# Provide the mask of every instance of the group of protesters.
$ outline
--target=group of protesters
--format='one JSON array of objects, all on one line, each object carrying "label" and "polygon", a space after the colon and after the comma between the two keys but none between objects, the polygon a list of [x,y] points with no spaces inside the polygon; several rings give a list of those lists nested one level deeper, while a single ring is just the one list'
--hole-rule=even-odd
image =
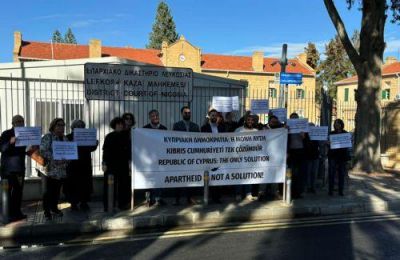
[{"label": "group of protesters", "polygon": [[[78,146],[78,160],[54,160],[52,142],[57,141],[74,141],[74,129],[87,127],[82,120],[74,120],[71,125],[71,134],[65,135],[65,121],[61,118],[55,118],[50,124],[48,133],[42,137],[40,146],[36,148],[44,161],[45,170],[40,171],[46,184],[43,199],[43,205],[44,215],[47,220],[63,215],[62,211],[58,208],[61,186],[67,200],[71,205],[71,211],[86,211],[90,209],[88,204],[93,190],[92,166],[91,153],[97,149],[99,143],[93,146]],[[105,212],[110,206],[125,210],[130,209],[132,196],[130,169],[132,155],[131,148],[131,131],[135,126],[135,116],[131,113],[125,113],[121,116],[113,118],[109,124],[113,131],[106,135],[103,145],[102,167],[104,174],[104,193],[103,202]],[[1,178],[9,181],[9,213],[11,222],[27,218],[21,210],[21,204],[25,173],[25,155],[36,147],[16,146],[15,127],[21,127],[25,125],[23,116],[15,115],[12,119],[12,128],[3,132],[0,138],[1,158]],[[173,124],[172,131],[218,133],[231,132],[246,132],[287,127],[284,122],[280,121],[275,115],[269,113],[267,125],[262,124],[257,115],[248,111],[239,120],[235,122],[233,112],[221,113],[214,109],[210,109],[201,127],[195,123],[191,121],[191,110],[189,106],[184,106],[180,109],[182,120]],[[315,181],[318,173],[321,142],[311,140],[307,133],[297,133],[288,135],[287,158],[287,163],[292,173],[292,198],[301,198],[304,191],[315,193]],[[329,195],[333,196],[335,176],[338,176],[338,194],[343,197],[344,181],[346,174],[346,162],[350,160],[348,148],[328,149],[329,169]],[[233,188],[236,201],[262,199],[269,195],[282,196],[283,185],[238,185]],[[173,205],[179,205],[183,196],[188,204],[196,204],[195,195],[197,189],[188,187],[174,189],[175,199]],[[166,204],[162,189],[154,189],[145,193],[147,206],[158,206]],[[149,122],[143,128],[167,130],[165,126],[160,123],[160,113],[154,109],[148,112]],[[212,186],[210,190],[211,198],[214,203],[221,203],[222,187]],[[107,181],[112,174],[114,182],[114,205],[108,205],[109,186]],[[345,133],[343,120],[336,119],[334,123],[334,130],[329,134],[336,134]],[[290,119],[300,118],[296,113],[291,113]],[[323,145],[329,144],[326,140]]]}]

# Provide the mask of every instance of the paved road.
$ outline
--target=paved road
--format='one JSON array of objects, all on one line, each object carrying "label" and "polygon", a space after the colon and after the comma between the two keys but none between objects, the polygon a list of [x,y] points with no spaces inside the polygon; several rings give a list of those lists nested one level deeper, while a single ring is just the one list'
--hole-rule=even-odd
[{"label": "paved road", "polygon": [[51,245],[52,243],[57,244],[57,240],[47,240],[44,245],[19,249],[4,249],[0,251],[0,258],[5,259],[48,259],[52,258],[67,259],[203,259],[327,259],[400,259],[400,215],[394,214],[388,214],[379,216],[361,216],[312,219],[263,223],[259,223],[213,228],[201,228],[180,230],[160,231],[151,233],[128,235],[124,238],[118,238],[121,234],[114,234],[64,241],[64,245]]}]

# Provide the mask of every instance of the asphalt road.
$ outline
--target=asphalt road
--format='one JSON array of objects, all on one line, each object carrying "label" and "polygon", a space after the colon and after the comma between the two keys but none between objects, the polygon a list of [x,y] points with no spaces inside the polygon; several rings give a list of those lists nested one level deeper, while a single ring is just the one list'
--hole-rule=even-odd
[{"label": "asphalt road", "polygon": [[0,259],[136,259],[264,259],[383,259],[400,259],[400,216],[395,214],[379,216],[341,217],[318,219],[313,219],[264,223],[256,223],[237,226],[231,226],[212,228],[199,228],[180,230],[161,231],[150,233],[129,235],[123,239],[121,234],[115,234],[71,240],[66,240],[60,245],[58,240],[40,241],[41,245],[30,244],[26,247],[20,248],[7,248],[0,250]]}]

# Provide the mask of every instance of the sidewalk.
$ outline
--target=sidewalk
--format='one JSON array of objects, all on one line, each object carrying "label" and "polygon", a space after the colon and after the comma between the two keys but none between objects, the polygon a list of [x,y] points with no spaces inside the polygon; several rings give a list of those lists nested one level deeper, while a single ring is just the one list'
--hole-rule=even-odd
[{"label": "sidewalk", "polygon": [[0,238],[5,238],[76,234],[76,235],[93,232],[103,232],[117,230],[131,230],[143,228],[168,227],[187,225],[217,225],[239,222],[286,219],[311,216],[326,216],[338,214],[359,213],[373,213],[390,212],[400,210],[400,173],[392,173],[369,175],[353,172],[346,183],[345,196],[341,197],[336,194],[328,197],[326,187],[317,191],[317,194],[305,194],[304,198],[293,201],[291,205],[287,205],[280,200],[245,202],[235,203],[233,197],[224,197],[221,204],[212,204],[206,207],[202,205],[188,206],[172,206],[172,201],[168,201],[169,205],[155,208],[149,208],[141,204],[133,211],[123,211],[113,214],[103,213],[102,202],[90,202],[91,211],[87,212],[71,212],[67,202],[59,205],[65,216],[49,221],[45,221],[40,201],[25,202],[23,212],[28,215],[28,220],[11,223],[6,225],[0,224]]}]

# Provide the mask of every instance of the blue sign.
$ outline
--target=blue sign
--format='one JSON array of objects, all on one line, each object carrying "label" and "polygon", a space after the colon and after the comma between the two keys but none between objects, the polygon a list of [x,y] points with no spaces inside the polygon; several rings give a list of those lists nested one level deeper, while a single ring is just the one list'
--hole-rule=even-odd
[{"label": "blue sign", "polygon": [[303,74],[301,73],[280,73],[280,84],[293,84],[300,85],[302,84],[302,80]]}]

